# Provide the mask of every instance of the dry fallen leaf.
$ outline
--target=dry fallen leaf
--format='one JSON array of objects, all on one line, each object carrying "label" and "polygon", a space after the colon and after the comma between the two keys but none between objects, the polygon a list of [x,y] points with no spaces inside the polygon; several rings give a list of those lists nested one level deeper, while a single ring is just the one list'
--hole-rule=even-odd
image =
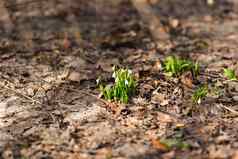
[{"label": "dry fallen leaf", "polygon": [[178,19],[172,19],[171,21],[170,19],[170,24],[172,28],[177,28],[178,27],[180,23]]},{"label": "dry fallen leaf", "polygon": [[165,106],[169,104],[169,100],[167,99],[166,98],[164,94],[158,93],[153,93],[153,95],[151,99],[151,102],[155,104],[160,104],[161,106]]},{"label": "dry fallen leaf", "polygon": [[103,69],[101,70],[108,72],[112,72],[112,67],[115,66],[120,66],[120,62],[118,58],[110,58],[108,59],[103,58],[99,59],[97,63],[97,67],[99,67]]},{"label": "dry fallen leaf", "polygon": [[160,61],[158,61],[160,60],[156,61],[153,67],[154,71],[161,71],[162,69],[162,65]]},{"label": "dry fallen leaf", "polygon": [[63,48],[66,49],[70,48],[71,44],[69,38],[68,40],[68,35],[69,34],[65,33],[63,41]]},{"label": "dry fallen leaf", "polygon": [[162,155],[162,158],[165,159],[172,159],[176,157],[175,151],[173,151],[175,150],[171,151]]},{"label": "dry fallen leaf", "polygon": [[233,159],[238,159],[238,149],[234,154],[232,158]]},{"label": "dry fallen leaf", "polygon": [[143,87],[144,89],[149,90],[153,90],[154,88],[152,85],[148,84],[144,84]]},{"label": "dry fallen leaf", "polygon": [[205,15],[207,16],[204,16],[204,20],[207,22],[211,22],[213,19],[213,17],[209,15]]},{"label": "dry fallen leaf", "polygon": [[76,71],[72,71],[69,75],[67,79],[73,82],[80,82],[81,80],[88,79],[89,78],[86,73],[81,73]]},{"label": "dry fallen leaf", "polygon": [[191,72],[187,72],[183,74],[182,74],[181,78],[181,82],[186,86],[190,88],[194,87],[193,86],[193,76]]},{"label": "dry fallen leaf", "polygon": [[178,122],[178,119],[175,117],[169,114],[168,114],[161,112],[157,112],[157,117],[158,121],[160,121],[162,123],[167,123]]},{"label": "dry fallen leaf", "polygon": [[167,147],[163,144],[161,143],[159,139],[152,139],[151,141],[152,145],[154,148],[159,150],[166,151],[167,149]]}]

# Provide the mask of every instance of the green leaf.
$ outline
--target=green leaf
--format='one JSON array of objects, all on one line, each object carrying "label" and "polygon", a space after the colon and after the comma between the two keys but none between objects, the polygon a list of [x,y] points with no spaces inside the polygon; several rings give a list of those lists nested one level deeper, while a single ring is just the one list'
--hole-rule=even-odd
[{"label": "green leaf", "polygon": [[199,104],[200,104],[202,99],[206,97],[208,93],[208,89],[207,86],[202,86],[198,88],[194,93],[192,97],[193,102]]},{"label": "green leaf", "polygon": [[177,76],[182,74],[183,72],[190,71],[194,74],[193,75],[197,76],[199,73],[199,65],[198,63],[194,64],[192,64],[194,63],[188,60],[179,59],[178,57],[172,56],[168,56],[165,60],[164,64],[166,73],[166,75],[173,76]]},{"label": "green leaf", "polygon": [[237,78],[234,70],[232,69],[227,68],[227,70],[225,67],[224,72],[224,76],[230,80],[237,80]]},{"label": "green leaf", "polygon": [[114,67],[113,77],[115,80],[114,84],[111,88],[111,86],[106,86],[105,88],[101,85],[100,84],[99,89],[103,94],[104,98],[108,100],[119,100],[124,103],[128,103],[129,99],[129,96],[133,95],[135,91],[136,87],[136,82],[132,74],[132,71],[127,69],[117,69]]}]

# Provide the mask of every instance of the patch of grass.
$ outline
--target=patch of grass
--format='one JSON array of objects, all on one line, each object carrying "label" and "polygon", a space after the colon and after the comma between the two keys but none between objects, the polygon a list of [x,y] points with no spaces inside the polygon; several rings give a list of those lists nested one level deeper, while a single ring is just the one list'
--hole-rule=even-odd
[{"label": "patch of grass", "polygon": [[112,76],[114,79],[114,84],[112,85],[107,85],[105,86],[101,84],[99,86],[101,92],[104,98],[111,101],[112,100],[119,101],[123,103],[128,103],[129,99],[129,97],[135,93],[136,86],[136,82],[132,74],[132,71],[127,69],[116,69],[114,66],[113,70],[113,74]]},{"label": "patch of grass", "polygon": [[237,77],[234,70],[233,69],[225,68],[224,71],[224,73],[223,73],[225,77],[229,80],[237,80]]},{"label": "patch of grass", "polygon": [[199,74],[199,64],[197,63],[193,63],[192,61],[178,58],[178,57],[173,56],[169,56],[165,59],[164,66],[165,70],[169,76],[178,76],[187,71],[191,71],[195,77],[196,76]]},{"label": "patch of grass", "polygon": [[202,99],[203,99],[207,96],[208,92],[208,90],[207,86],[202,86],[198,88],[193,94],[192,99],[194,103],[199,104],[200,104]]}]

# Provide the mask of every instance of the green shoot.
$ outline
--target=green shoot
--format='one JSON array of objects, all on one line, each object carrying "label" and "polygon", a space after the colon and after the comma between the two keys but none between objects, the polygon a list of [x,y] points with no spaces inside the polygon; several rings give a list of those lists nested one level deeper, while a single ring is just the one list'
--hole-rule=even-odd
[{"label": "green shoot", "polygon": [[201,103],[202,99],[203,99],[207,96],[208,92],[208,90],[207,86],[202,86],[198,88],[194,93],[192,97],[193,102],[199,104]]},{"label": "green shoot", "polygon": [[200,66],[198,62],[196,62],[193,67],[192,70],[193,74],[196,76],[198,76],[200,71]]},{"label": "green shoot", "polygon": [[115,82],[114,85],[110,85],[104,86],[101,84],[100,83],[99,88],[104,98],[111,101],[111,100],[120,101],[123,103],[128,103],[129,99],[129,97],[135,93],[136,85],[136,83],[131,71],[132,70],[124,69],[118,69],[114,68],[113,71],[114,71],[112,77],[113,77]]},{"label": "green shoot", "polygon": [[224,75],[227,79],[232,80],[237,80],[237,78],[234,70],[232,69],[227,68],[227,70],[225,67],[224,71]]},{"label": "green shoot", "polygon": [[178,57],[172,56],[168,56],[165,60],[164,64],[165,68],[165,70],[169,76],[178,76],[187,71],[191,71],[195,77],[196,76],[199,74],[199,64],[197,63],[194,64],[193,62],[188,60],[180,59]]}]

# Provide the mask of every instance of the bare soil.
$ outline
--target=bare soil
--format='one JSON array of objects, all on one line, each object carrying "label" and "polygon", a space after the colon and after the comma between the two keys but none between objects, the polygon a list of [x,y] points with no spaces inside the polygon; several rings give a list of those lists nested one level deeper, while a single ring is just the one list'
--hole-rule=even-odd
[{"label": "bare soil", "polygon": [[[58,159],[64,158],[75,159],[173,159],[177,158],[186,159],[238,159],[238,83],[234,81],[227,81],[223,76],[223,67],[229,67],[235,69],[238,74],[238,14],[233,1],[217,0],[211,7],[202,0],[162,0],[153,6],[170,36],[170,40],[153,41],[147,27],[140,18],[133,6],[126,0],[116,5],[104,1],[90,2],[72,0],[71,5],[62,1],[34,3],[9,7],[15,28],[10,32],[1,27],[0,49],[0,158],[33,159],[53,158]],[[129,104],[111,103],[98,97],[99,93],[95,80],[100,77],[107,82],[112,81],[111,74],[113,65],[132,69],[137,79],[137,94],[131,98]],[[201,66],[201,75],[196,79],[192,79],[188,72],[177,78],[168,78],[163,72],[161,65],[165,57],[172,54],[199,62]],[[219,95],[211,93],[201,104],[194,104],[191,99],[192,93],[202,83],[216,85],[219,90]],[[164,138],[180,141],[180,144],[172,148],[168,148],[161,142]],[[190,146],[185,148],[181,146],[182,142]]]}]

